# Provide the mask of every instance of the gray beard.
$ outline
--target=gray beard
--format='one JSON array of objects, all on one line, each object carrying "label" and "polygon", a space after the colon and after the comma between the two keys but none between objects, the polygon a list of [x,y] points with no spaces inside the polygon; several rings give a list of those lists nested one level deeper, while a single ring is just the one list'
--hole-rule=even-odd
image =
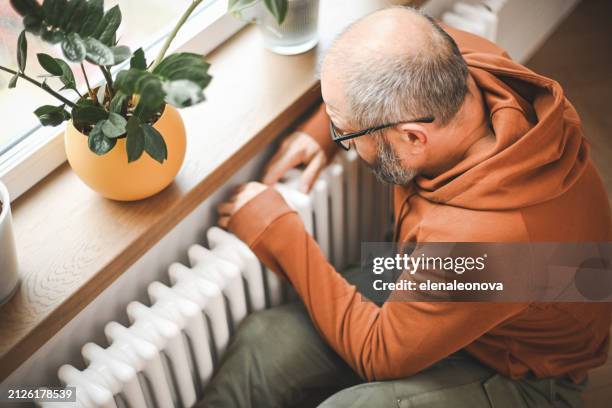
[{"label": "gray beard", "polygon": [[380,136],[377,141],[377,155],[373,164],[369,166],[379,181],[386,183],[397,185],[406,186],[418,175],[418,171],[415,169],[407,169],[402,166],[401,160],[390,144]]}]

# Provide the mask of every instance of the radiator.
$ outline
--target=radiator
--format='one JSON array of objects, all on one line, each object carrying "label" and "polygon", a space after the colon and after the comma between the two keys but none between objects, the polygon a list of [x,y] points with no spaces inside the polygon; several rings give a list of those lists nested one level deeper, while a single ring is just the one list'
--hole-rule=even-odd
[{"label": "radiator", "polygon": [[[95,343],[86,343],[80,350],[86,367],[80,370],[71,365],[62,365],[57,373],[62,385],[76,388],[77,407],[95,408],[190,407],[204,395],[206,386],[225,351],[234,331],[248,314],[283,303],[296,296],[274,273],[263,266],[248,246],[232,234],[214,226],[207,230],[208,247],[194,243],[188,250],[189,266],[174,262],[168,269],[170,286],[156,281],[149,284],[147,290],[150,306],[133,300],[127,307],[129,328],[112,320],[103,329],[108,343],[105,348]],[[382,241],[391,217],[389,188],[375,180],[353,150],[339,156],[323,172],[308,195],[298,192],[299,170],[293,170],[275,187],[299,215],[308,231],[316,240],[330,262],[339,270],[359,261],[361,241]],[[55,403],[40,403],[39,406],[55,407]]]}]

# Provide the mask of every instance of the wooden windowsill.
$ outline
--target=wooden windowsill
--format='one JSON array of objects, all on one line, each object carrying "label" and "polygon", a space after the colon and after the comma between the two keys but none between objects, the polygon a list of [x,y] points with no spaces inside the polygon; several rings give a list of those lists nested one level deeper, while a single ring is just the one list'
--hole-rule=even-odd
[{"label": "wooden windowsill", "polygon": [[316,71],[321,52],[345,23],[378,6],[392,3],[384,0],[335,0],[322,2],[321,25],[321,41],[316,49],[308,53],[291,57],[278,56],[264,49],[256,27],[247,27],[206,58],[211,62],[212,83],[206,90],[207,102],[182,111],[188,138],[188,150],[183,168],[172,185],[156,196],[139,202],[121,203],[104,199],[86,187],[65,163],[12,204],[21,279],[21,284],[15,296],[0,308],[0,382],[4,379],[55,334],[198,205],[232,176],[243,164],[260,151],[319,100],[320,94]]}]

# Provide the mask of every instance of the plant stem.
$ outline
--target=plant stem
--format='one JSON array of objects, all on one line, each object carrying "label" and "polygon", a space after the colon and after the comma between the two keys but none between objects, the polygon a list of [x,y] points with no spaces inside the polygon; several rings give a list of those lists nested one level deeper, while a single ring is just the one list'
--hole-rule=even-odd
[{"label": "plant stem", "polygon": [[114,95],[113,86],[113,81],[112,76],[110,72],[107,68],[103,66],[99,66],[104,76],[108,86],[109,96],[112,99]]},{"label": "plant stem", "polygon": [[90,85],[83,63],[80,64],[80,65],[85,80],[89,95],[92,100],[96,101],[97,99]]},{"label": "plant stem", "polygon": [[18,72],[6,67],[0,65],[0,70],[4,71],[11,74],[16,75],[24,79],[50,94],[72,108],[73,108],[77,105],[60,94],[52,89],[47,85],[40,82],[28,76],[23,73]]},{"label": "plant stem", "polygon": [[151,68],[152,70],[161,62],[165,55],[168,50],[169,46],[176,36],[178,32],[195,9],[203,0],[192,0],[191,4],[185,11],[177,23],[173,30],[166,39]]}]

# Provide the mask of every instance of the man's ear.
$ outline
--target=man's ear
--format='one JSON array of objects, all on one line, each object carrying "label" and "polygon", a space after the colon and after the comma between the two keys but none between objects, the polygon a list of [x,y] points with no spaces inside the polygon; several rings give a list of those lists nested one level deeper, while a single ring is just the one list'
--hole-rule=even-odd
[{"label": "man's ear", "polygon": [[423,152],[427,145],[428,141],[428,131],[426,127],[417,123],[404,123],[399,125],[395,128],[400,132],[400,140],[404,148],[411,154],[417,155]]}]

